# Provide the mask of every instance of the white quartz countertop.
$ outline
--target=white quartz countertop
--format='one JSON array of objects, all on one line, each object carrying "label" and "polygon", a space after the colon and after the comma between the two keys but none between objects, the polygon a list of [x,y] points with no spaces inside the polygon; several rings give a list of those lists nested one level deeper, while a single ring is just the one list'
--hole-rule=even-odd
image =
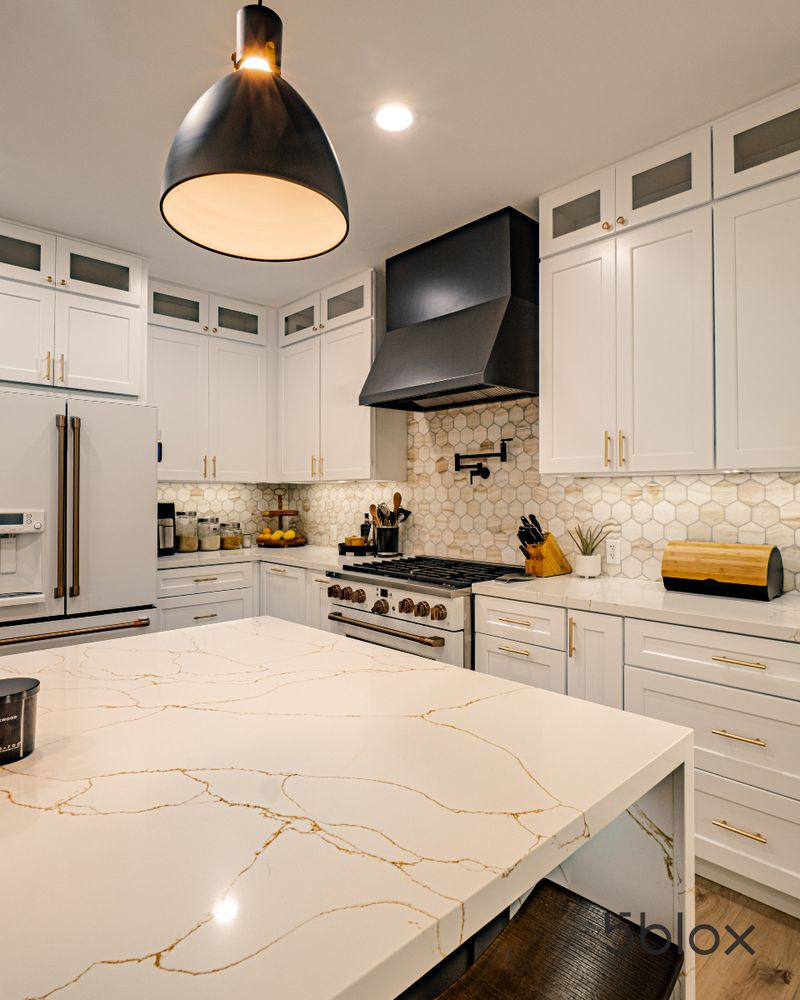
[{"label": "white quartz countertop", "polygon": [[[181,553],[158,558],[158,571],[172,568],[197,567],[256,561],[276,563],[321,571],[339,568],[340,558],[336,547],[310,545],[287,548],[276,547],[262,548],[255,546],[250,548],[230,551],[219,550],[214,552]],[[351,556],[344,561],[354,561]]]},{"label": "white quartz countertop", "polygon": [[473,592],[477,594],[638,618],[796,642],[800,642],[800,595],[790,594],[766,602],[667,592],[661,583],[656,582],[605,577],[582,579],[571,574],[547,579],[528,578],[525,582],[506,584],[489,582],[473,585]]},{"label": "white quartz countertop", "polygon": [[3,908],[2,999],[127,1000],[257,1000],[390,1000],[691,756],[689,730],[269,618],[257,619],[2,657],[0,674],[40,677],[38,747],[32,756],[0,770]]}]

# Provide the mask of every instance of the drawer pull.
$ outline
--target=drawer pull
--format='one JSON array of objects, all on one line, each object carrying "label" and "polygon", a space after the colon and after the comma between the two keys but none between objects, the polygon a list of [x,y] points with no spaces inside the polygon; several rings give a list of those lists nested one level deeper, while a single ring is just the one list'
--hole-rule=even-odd
[{"label": "drawer pull", "polygon": [[323,584],[327,585],[330,584],[330,580],[326,579],[324,579],[314,578],[314,582],[319,584]]},{"label": "drawer pull", "polygon": [[218,580],[218,577],[214,576],[209,577],[194,578],[194,583],[214,582]]},{"label": "drawer pull", "polygon": [[506,617],[499,616],[497,620],[499,622],[521,626],[530,628],[531,622],[527,620],[522,620]]},{"label": "drawer pull", "polygon": [[749,661],[736,659],[721,655],[710,657],[713,661],[726,664],[746,667],[754,669],[765,670],[767,669],[767,665],[756,661]]},{"label": "drawer pull", "polygon": [[764,845],[767,845],[767,839],[758,833],[752,833],[733,826],[728,823],[724,820],[713,820],[712,825],[722,829],[736,834]]},{"label": "drawer pull", "polygon": [[284,574],[286,573],[286,569],[274,567],[270,567],[270,572],[275,573]]},{"label": "drawer pull", "polygon": [[530,652],[526,650],[522,650],[507,646],[502,645],[497,648],[502,651],[528,657],[530,654]]},{"label": "drawer pull", "polygon": [[197,621],[213,619],[218,617],[218,613],[211,613],[207,614],[199,615],[194,616],[193,620]]},{"label": "drawer pull", "polygon": [[712,734],[747,744],[763,748],[767,746],[766,742],[758,738],[751,738],[730,733],[723,729],[711,729]]}]

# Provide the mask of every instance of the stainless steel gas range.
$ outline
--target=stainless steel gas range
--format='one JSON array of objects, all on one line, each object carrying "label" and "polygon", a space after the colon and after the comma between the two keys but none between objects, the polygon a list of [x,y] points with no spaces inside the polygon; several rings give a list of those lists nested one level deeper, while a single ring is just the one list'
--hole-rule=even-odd
[{"label": "stainless steel gas range", "polygon": [[427,557],[402,558],[355,561],[327,574],[331,581],[328,591],[328,618],[332,632],[353,638],[471,669],[473,664],[472,584],[524,572],[517,566]]}]

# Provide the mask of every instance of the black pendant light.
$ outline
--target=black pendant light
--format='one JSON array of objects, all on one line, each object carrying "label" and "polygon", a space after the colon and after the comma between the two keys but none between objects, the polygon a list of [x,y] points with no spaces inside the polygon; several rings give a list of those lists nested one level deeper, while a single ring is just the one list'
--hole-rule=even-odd
[{"label": "black pendant light", "polygon": [[348,234],[349,218],[347,198],[337,158],[324,129],[303,99],[281,76],[282,21],[275,12],[259,3],[244,6],[237,13],[237,41],[233,72],[213,85],[193,106],[178,129],[166,163],[160,206],[164,221],[183,238],[209,250],[232,257],[266,261],[284,261],[304,259],[327,253],[342,243]]}]

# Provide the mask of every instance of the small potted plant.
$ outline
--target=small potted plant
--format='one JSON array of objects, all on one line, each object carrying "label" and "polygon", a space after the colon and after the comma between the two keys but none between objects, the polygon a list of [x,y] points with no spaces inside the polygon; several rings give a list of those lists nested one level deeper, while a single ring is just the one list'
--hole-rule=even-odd
[{"label": "small potted plant", "polygon": [[602,543],[609,535],[612,529],[604,525],[590,525],[584,526],[579,525],[573,530],[569,528],[569,534],[578,548],[578,553],[574,559],[574,571],[579,577],[590,578],[597,577],[601,574],[602,564],[601,556],[598,551]]}]

